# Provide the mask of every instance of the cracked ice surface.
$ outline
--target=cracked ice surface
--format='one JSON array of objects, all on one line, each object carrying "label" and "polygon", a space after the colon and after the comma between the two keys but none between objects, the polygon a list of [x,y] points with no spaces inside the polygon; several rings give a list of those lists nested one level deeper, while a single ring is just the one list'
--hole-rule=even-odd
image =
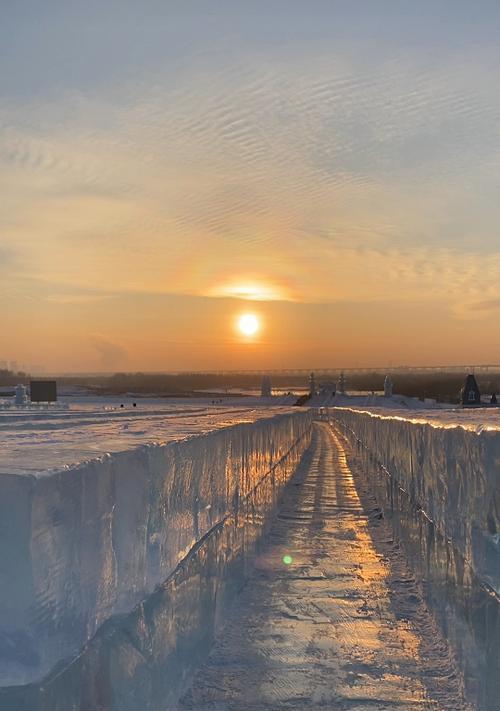
[{"label": "cracked ice surface", "polygon": [[72,658],[110,617],[128,612],[169,576],[195,543],[238,508],[238,502],[295,446],[306,446],[311,424],[311,413],[290,408],[262,408],[141,405],[137,410],[105,409],[95,406],[65,411],[0,411],[0,687],[28,683],[45,676],[60,660]]}]

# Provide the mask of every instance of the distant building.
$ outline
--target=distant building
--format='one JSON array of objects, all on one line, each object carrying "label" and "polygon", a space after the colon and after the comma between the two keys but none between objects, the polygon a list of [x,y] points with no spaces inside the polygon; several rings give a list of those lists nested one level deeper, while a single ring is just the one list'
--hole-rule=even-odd
[{"label": "distant building", "polygon": [[311,372],[309,380],[309,392],[310,396],[312,396],[316,395],[317,390],[315,376],[313,372]]},{"label": "distant building", "polygon": [[15,393],[15,405],[22,406],[26,405],[28,402],[27,389],[25,385],[21,384],[16,386]]},{"label": "distant building", "polygon": [[386,375],[384,382],[384,396],[387,398],[391,398],[393,395],[393,382],[390,376],[391,375]]},{"label": "distant building", "polygon": [[346,380],[345,376],[343,372],[342,371],[338,380],[336,388],[336,392],[341,395],[345,395],[346,393]]},{"label": "distant building", "polygon": [[498,405],[498,401],[496,393],[493,393],[490,400],[490,404],[493,405]]},{"label": "distant building", "polygon": [[269,376],[263,376],[261,386],[261,397],[271,397],[272,395],[272,391],[271,380]]},{"label": "distant building", "polygon": [[481,405],[481,394],[475,377],[473,374],[469,374],[466,379],[465,384],[461,392],[462,406],[465,407],[476,407]]}]

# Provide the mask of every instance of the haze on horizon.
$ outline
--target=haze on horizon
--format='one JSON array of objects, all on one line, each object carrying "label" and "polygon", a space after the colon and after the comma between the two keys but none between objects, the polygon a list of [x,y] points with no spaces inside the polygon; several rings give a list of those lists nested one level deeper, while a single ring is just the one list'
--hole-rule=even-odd
[{"label": "haze on horizon", "polygon": [[[50,371],[154,370],[316,367],[381,364],[494,363],[500,361],[500,199],[500,5],[492,0],[384,0],[310,0],[183,2],[23,0],[3,6],[0,28],[0,299],[2,338],[0,358],[43,364]],[[254,338],[245,337],[234,325],[244,313],[256,314],[262,326]]]}]

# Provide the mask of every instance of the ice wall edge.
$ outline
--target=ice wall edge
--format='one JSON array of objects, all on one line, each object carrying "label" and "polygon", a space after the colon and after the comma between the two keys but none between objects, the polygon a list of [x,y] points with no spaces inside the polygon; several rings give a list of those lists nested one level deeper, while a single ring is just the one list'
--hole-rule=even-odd
[{"label": "ice wall edge", "polygon": [[478,433],[461,427],[441,427],[398,417],[383,416],[347,408],[333,408],[321,415],[342,431],[361,457],[366,475],[407,554],[413,568],[422,581],[428,602],[452,647],[462,668],[468,694],[475,707],[483,711],[496,711],[500,694],[500,499],[500,432],[484,430]]},{"label": "ice wall edge", "polygon": [[[186,618],[182,615],[183,596],[178,585],[183,569],[198,565],[198,585],[207,580],[231,578],[239,565],[245,565],[283,486],[292,474],[311,436],[312,414],[306,410],[231,426],[203,435],[161,445],[142,446],[132,451],[116,454],[41,477],[0,476],[0,596],[0,709],[39,709],[38,703],[12,706],[14,697],[21,699],[47,692],[46,679],[61,679],[61,667],[67,680],[81,662],[84,649],[87,669],[93,650],[103,645],[117,621],[144,614],[161,594],[177,602],[162,607],[163,611],[176,609],[179,621]],[[228,587],[227,581],[219,586],[219,600],[206,605],[216,611]],[[215,540],[227,540],[225,553],[213,548]],[[70,709],[70,705],[58,707],[53,699],[47,709]]]}]

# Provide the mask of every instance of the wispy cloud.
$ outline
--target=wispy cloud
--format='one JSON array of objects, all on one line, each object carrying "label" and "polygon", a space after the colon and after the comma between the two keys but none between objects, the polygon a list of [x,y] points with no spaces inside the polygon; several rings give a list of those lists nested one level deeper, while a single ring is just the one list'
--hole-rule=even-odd
[{"label": "wispy cloud", "polygon": [[[368,2],[360,16],[325,2],[317,13],[304,12],[299,3],[289,3],[282,16],[260,6],[253,10],[225,2],[200,24],[202,14],[179,10],[161,16],[169,43],[149,17],[137,18],[132,4],[126,3],[115,54],[97,77],[93,57],[111,52],[89,23],[83,25],[85,67],[51,69],[60,82],[45,92],[11,90],[0,111],[0,181],[3,187],[0,220],[0,255],[15,254],[2,287],[22,298],[36,294],[47,306],[93,304],[123,294],[180,294],[311,303],[439,302],[452,317],[468,318],[473,311],[489,314],[499,297],[500,151],[500,98],[491,91],[491,75],[500,59],[496,43],[471,41],[461,7],[451,18],[463,34],[458,45],[440,36],[427,48],[413,40],[418,26],[396,10],[386,15]],[[119,70],[137,25],[151,40],[133,71]],[[49,33],[57,34],[66,21],[55,15]],[[433,19],[432,3],[422,3],[418,13]],[[113,13],[102,8],[99,16],[106,27]],[[55,60],[49,47],[39,62]],[[374,26],[385,41],[373,41]]]},{"label": "wispy cloud", "polygon": [[493,299],[484,301],[474,302],[468,305],[469,310],[473,312],[486,312],[486,313],[500,310],[500,298]]},{"label": "wispy cloud", "polygon": [[127,352],[123,347],[116,343],[101,335],[97,334],[91,338],[91,344],[98,354],[100,365],[106,369],[111,369],[124,364],[127,359]]},{"label": "wispy cloud", "polygon": [[52,293],[47,295],[46,300],[51,303],[60,304],[90,304],[117,297],[113,295],[99,294],[67,293],[60,292],[62,293]]}]

